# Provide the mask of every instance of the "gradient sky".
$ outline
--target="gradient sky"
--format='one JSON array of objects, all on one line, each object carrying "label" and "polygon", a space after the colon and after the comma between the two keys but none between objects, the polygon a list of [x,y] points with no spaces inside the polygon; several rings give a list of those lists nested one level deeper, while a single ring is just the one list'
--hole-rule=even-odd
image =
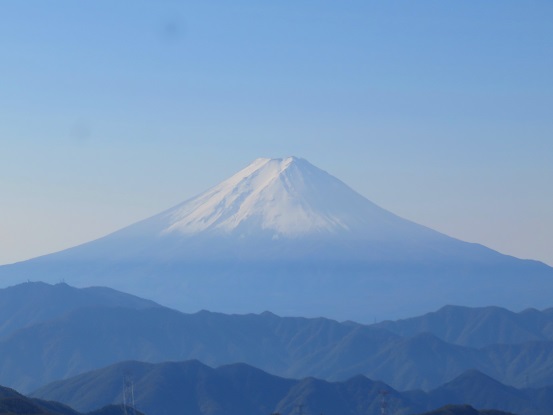
[{"label": "gradient sky", "polygon": [[258,157],[300,156],[334,175],[377,204],[397,214],[463,240],[481,243],[501,252],[553,263],[553,1],[482,1],[285,1],[144,1],[82,0],[33,1],[3,0],[0,9],[0,263],[8,263],[69,247],[98,237],[170,207],[223,180]]}]

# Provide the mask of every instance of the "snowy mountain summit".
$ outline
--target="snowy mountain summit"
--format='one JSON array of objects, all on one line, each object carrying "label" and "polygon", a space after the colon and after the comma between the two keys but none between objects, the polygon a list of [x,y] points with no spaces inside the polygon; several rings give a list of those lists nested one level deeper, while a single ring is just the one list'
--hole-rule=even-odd
[{"label": "snowy mountain summit", "polygon": [[236,313],[271,311],[282,315],[317,316],[367,321],[377,316],[396,318],[430,311],[447,304],[475,306],[493,304],[514,309],[549,307],[553,290],[553,269],[535,261],[526,261],[504,255],[480,245],[458,240],[402,218],[379,207],[334,177],[303,159],[290,157],[282,159],[258,159],[231,177],[201,194],[161,213],[101,238],[67,250],[0,268],[0,282],[6,286],[31,279],[57,283],[61,278],[75,286],[104,285],[144,297],[186,311],[207,310]]},{"label": "snowy mountain summit", "polygon": [[162,231],[168,233],[174,232],[190,235],[206,231],[247,236],[260,231],[271,233],[273,237],[297,237],[312,234],[334,233],[357,230],[381,220],[388,221],[391,215],[356,193],[342,182],[303,159],[292,157],[281,159],[260,158],[228,179],[198,196],[179,205],[164,213],[168,226]]}]

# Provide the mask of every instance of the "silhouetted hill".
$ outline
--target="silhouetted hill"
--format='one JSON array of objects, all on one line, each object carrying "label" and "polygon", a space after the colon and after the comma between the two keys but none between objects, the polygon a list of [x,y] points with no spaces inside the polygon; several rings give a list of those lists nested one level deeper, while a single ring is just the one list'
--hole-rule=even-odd
[{"label": "silhouetted hill", "polygon": [[186,413],[190,415],[226,415],[236,413],[247,415],[279,413],[283,415],[297,414],[300,407],[305,414],[350,415],[376,415],[380,413],[384,398],[390,412],[395,415],[405,415],[422,412],[448,405],[470,405],[474,408],[458,406],[445,408],[459,414],[464,411],[492,409],[526,415],[546,415],[553,412],[553,398],[551,387],[519,390],[505,385],[477,371],[468,371],[455,379],[427,393],[419,390],[399,392],[384,383],[357,376],[342,382],[330,382],[310,377],[298,380],[281,378],[244,364],[228,365],[213,369],[197,361],[151,364],[136,362],[123,362],[62,381],[55,382],[36,391],[33,396],[61,401],[84,412],[90,408],[121,401],[121,379],[130,374],[134,380],[136,406],[150,415],[159,415],[169,413]]},{"label": "silhouetted hill", "polygon": [[[5,415],[84,415],[63,404],[53,401],[48,401],[24,396],[14,390],[0,386],[0,414]],[[110,405],[89,413],[88,415],[124,415],[125,411],[121,404],[117,405]],[[137,415],[143,415],[143,414],[137,411]]]},{"label": "silhouetted hill", "polygon": [[[398,403],[399,414],[407,414],[409,410],[418,409],[400,394],[381,382],[375,382],[363,377],[356,377],[345,382],[332,383],[312,378],[294,380],[277,377],[244,364],[236,364],[213,369],[196,361],[149,364],[134,362],[124,362],[66,380],[53,383],[35,392],[34,396],[61,400],[85,412],[91,408],[121,400],[121,379],[126,374],[131,374],[134,381],[136,407],[151,415],[158,415],[170,413],[186,413],[190,415],[269,414],[277,411],[283,415],[297,413],[297,405],[303,405],[306,413],[345,414],[377,414],[379,410],[378,393],[385,388]],[[88,391],[83,395],[82,390]]]},{"label": "silhouetted hill", "polygon": [[491,408],[501,410],[506,410],[519,413],[529,413],[526,411],[532,411],[532,413],[545,413],[540,411],[525,392],[503,384],[488,376],[475,370],[471,370],[440,387],[428,393],[429,402],[436,406],[440,406],[448,404],[469,404],[477,408]]},{"label": "silhouetted hill", "polygon": [[443,407],[420,415],[515,415],[511,413],[495,410],[482,410],[478,411],[469,405],[448,405]]},{"label": "silhouetted hill", "polygon": [[156,303],[127,294],[106,287],[75,288],[63,283],[52,285],[41,282],[28,282],[0,290],[0,338],[8,336],[18,329],[55,318],[78,308],[96,306],[116,306],[139,309],[154,307],[160,307]]},{"label": "silhouetted hill", "polygon": [[141,412],[133,408],[129,407],[125,407],[121,404],[115,404],[111,405],[107,405],[99,409],[87,413],[84,415],[125,415],[133,413],[135,415],[146,415]]},{"label": "silhouetted hill", "polygon": [[[429,392],[413,391],[402,392],[406,397],[419,405],[429,408],[440,407],[446,405],[470,405],[482,412],[495,413],[488,408],[498,411],[512,412],[521,415],[550,415],[553,411],[553,387],[549,386],[540,388],[524,389],[519,389],[508,386],[476,370],[469,370],[451,381]],[[455,407],[455,411],[463,409]],[[482,411],[487,408],[487,411]]]}]

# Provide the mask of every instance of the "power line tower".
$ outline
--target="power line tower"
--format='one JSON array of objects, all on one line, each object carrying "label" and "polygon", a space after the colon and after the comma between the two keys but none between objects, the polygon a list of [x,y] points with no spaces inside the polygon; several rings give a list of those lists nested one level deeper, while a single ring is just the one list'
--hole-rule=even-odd
[{"label": "power line tower", "polygon": [[124,415],[136,415],[135,407],[134,394],[134,386],[132,378],[129,374],[124,375],[123,388],[123,407]]},{"label": "power line tower", "polygon": [[388,415],[388,399],[389,391],[385,390],[381,390],[379,391],[380,403],[380,411],[381,415]]}]

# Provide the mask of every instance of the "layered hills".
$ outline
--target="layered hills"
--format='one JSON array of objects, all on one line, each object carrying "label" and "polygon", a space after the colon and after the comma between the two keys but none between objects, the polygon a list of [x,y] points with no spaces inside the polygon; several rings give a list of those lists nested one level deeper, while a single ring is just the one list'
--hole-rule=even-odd
[{"label": "layered hills", "polygon": [[431,333],[445,341],[463,346],[476,347],[481,347],[493,344],[512,344],[528,342],[553,341],[553,309],[549,308],[542,311],[530,308],[517,313],[498,307],[482,307],[474,308],[458,306],[445,306],[437,311],[428,313],[424,315],[400,320],[382,322],[373,326],[386,329],[402,336],[412,336],[416,334],[427,332]]},{"label": "layered hills", "polygon": [[[274,376],[244,364],[227,365],[214,369],[196,361],[151,364],[136,362],[124,362],[47,385],[35,392],[33,396],[65,402],[82,411],[86,411],[90,408],[121,401],[120,379],[126,374],[133,377],[137,408],[151,415],[159,415],[169,413],[185,413],[193,415],[262,414],[279,413],[283,415],[294,415],[300,411],[305,414],[352,415],[380,415],[383,399],[390,413],[404,415],[423,412],[449,404],[470,405],[479,410],[490,408],[512,412],[522,415],[549,415],[553,409],[553,402],[547,396],[552,388],[530,389],[517,389],[506,386],[476,371],[470,371],[446,384],[428,392],[414,391],[400,392],[381,382],[376,382],[362,376],[357,376],[341,382],[330,382],[310,377],[298,380]],[[459,413],[460,408],[450,408],[451,413]]]},{"label": "layered hills", "polygon": [[[159,306],[136,308],[117,306],[95,306],[73,309],[56,316],[48,315],[49,306],[38,307],[36,315],[44,318],[16,330],[0,339],[0,383],[27,392],[52,381],[66,378],[126,360],[137,360],[151,363],[197,359],[212,366],[243,362],[279,376],[294,378],[313,376],[328,380],[345,380],[359,374],[383,381],[399,390],[418,388],[429,390],[451,380],[467,370],[476,369],[508,385],[519,387],[542,387],[553,383],[553,342],[547,335],[552,317],[548,310],[513,313],[501,308],[468,309],[463,307],[446,307],[428,315],[410,320],[383,323],[371,326],[348,322],[342,323],[330,319],[281,317],[270,313],[239,315],[228,315],[204,311],[193,314],[187,314]],[[457,322],[463,341],[480,343],[479,347],[471,347],[444,340],[440,324],[419,327],[417,322],[430,318],[441,321],[452,315],[470,315],[465,324]],[[63,295],[56,297],[56,302],[68,301],[83,290],[57,285],[46,290],[59,290]],[[524,336],[507,343],[502,333],[517,331],[521,333],[542,333],[539,342]],[[498,328],[484,339],[474,321],[494,321]],[[415,323],[408,335],[397,334],[381,325]],[[32,299],[36,286],[24,283],[19,289],[21,293],[27,290]],[[528,320],[520,317],[529,314],[542,317]],[[25,295],[18,298],[25,303]]]},{"label": "layered hills", "polygon": [[142,309],[160,306],[154,302],[104,287],[93,287],[78,289],[63,283],[52,285],[41,282],[29,282],[0,290],[0,339],[24,327],[56,318],[71,311],[85,307],[104,306],[114,306],[135,309]]},{"label": "layered hills", "polygon": [[469,405],[447,405],[443,407],[420,415],[514,415],[511,413],[495,410],[483,410],[479,411],[475,409]]},{"label": "layered hills", "polygon": [[516,309],[548,306],[553,290],[553,269],[541,263],[506,256],[480,245],[460,241],[399,217],[371,202],[331,175],[302,159],[290,157],[283,159],[259,159],[228,179],[199,195],[166,211],[97,240],[57,253],[15,264],[0,267],[0,284],[9,285],[29,279],[56,282],[62,279],[75,286],[104,285],[153,299],[161,303],[189,312],[206,309],[228,313],[245,313],[269,310],[281,315],[322,316],[366,322],[377,319],[406,317],[436,309],[444,304],[462,304],[468,306],[496,305]]},{"label": "layered hills", "polygon": [[[0,386],[0,414],[13,415],[84,415],[66,405],[50,400],[43,400],[35,398],[30,398],[19,393],[12,389]],[[103,405],[101,408],[90,411],[85,415],[128,415],[122,404]],[[135,415],[142,415],[140,411],[135,411]],[[129,410],[133,408],[126,408]]]}]

